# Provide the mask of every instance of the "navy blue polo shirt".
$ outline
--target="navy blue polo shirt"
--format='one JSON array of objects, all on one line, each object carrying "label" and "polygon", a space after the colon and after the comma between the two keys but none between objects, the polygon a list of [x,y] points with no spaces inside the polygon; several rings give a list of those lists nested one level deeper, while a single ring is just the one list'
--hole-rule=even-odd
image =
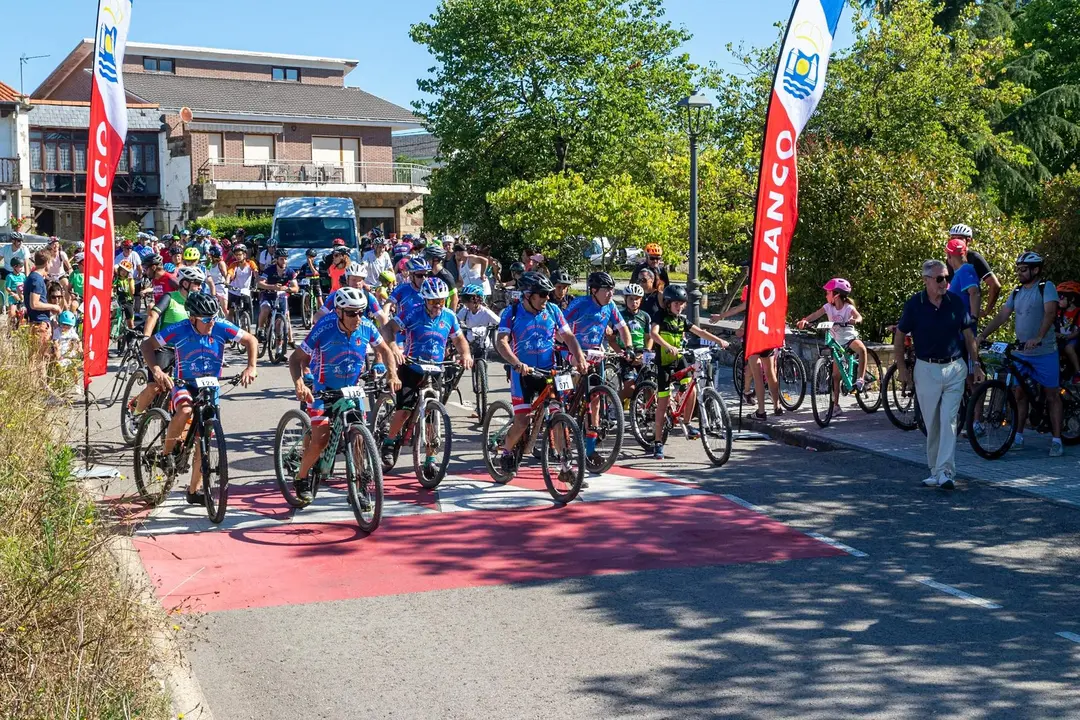
[{"label": "navy blue polo shirt", "polygon": [[967,300],[954,293],[946,292],[942,297],[940,306],[935,306],[924,291],[911,297],[905,304],[897,327],[901,331],[912,336],[916,357],[922,360],[944,360],[961,357],[964,340],[962,333],[964,329],[974,329],[974,321],[970,314]]}]

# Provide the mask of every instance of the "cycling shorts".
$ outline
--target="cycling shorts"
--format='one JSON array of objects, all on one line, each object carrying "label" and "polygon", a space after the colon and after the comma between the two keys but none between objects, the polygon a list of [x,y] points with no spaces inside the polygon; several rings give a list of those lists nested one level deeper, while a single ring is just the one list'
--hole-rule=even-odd
[{"label": "cycling shorts", "polygon": [[398,374],[402,387],[395,395],[396,409],[400,411],[413,411],[419,392],[420,387],[424,380],[425,374],[413,366],[407,364],[399,367]]},{"label": "cycling shorts", "polygon": [[[668,365],[658,365],[656,370],[657,384],[657,397],[668,397],[670,393],[670,388],[675,374],[690,367],[690,362],[687,358],[683,357]],[[689,384],[692,378],[691,374],[688,373],[679,380],[680,386],[685,387]]]},{"label": "cycling shorts", "polygon": [[[183,382],[178,381],[174,385],[171,392],[171,405],[174,411],[184,404],[191,405],[193,402],[193,396],[198,393],[198,388],[194,385],[189,385]],[[217,402],[218,393],[218,389],[213,390],[214,401]]]},{"label": "cycling shorts", "polygon": [[312,427],[323,426],[329,424],[329,416],[326,414],[325,401],[319,397],[315,397],[311,403],[307,404],[305,410],[310,419]]},{"label": "cycling shorts", "polygon": [[526,415],[531,412],[532,403],[547,384],[547,379],[530,376],[523,377],[515,370],[511,370],[511,394],[513,410],[515,415]]},{"label": "cycling shorts", "polygon": [[268,293],[264,292],[260,294],[260,307],[269,309],[276,304],[280,313],[285,314],[287,310],[287,294],[281,294],[280,296],[275,292]]}]

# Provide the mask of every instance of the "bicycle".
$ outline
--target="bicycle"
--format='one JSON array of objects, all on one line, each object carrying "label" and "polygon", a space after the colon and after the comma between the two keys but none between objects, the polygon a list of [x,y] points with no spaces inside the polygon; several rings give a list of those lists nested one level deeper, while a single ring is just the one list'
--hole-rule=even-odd
[{"label": "bicycle", "polygon": [[[363,415],[367,394],[364,384],[333,390],[324,390],[315,395],[327,404],[327,414],[330,424],[330,441],[310,471],[312,498],[316,496],[321,485],[331,477],[339,450],[344,445],[347,497],[360,529],[369,534],[380,525],[383,503],[383,474],[376,441],[365,424]],[[290,409],[280,419],[276,430],[274,451],[275,479],[279,490],[290,507],[299,508],[307,505],[296,496],[293,482],[297,476],[304,451],[310,439],[311,427],[310,418],[303,410]]]},{"label": "bicycle", "polygon": [[245,294],[242,290],[240,294],[229,292],[229,308],[228,313],[229,321],[241,328],[246,333],[250,333],[252,324],[252,303],[249,289]]},{"label": "bicycle", "polygon": [[[814,363],[811,375],[810,399],[815,422],[823,428],[828,426],[836,411],[836,405],[833,401],[833,367],[838,367],[840,371],[840,394],[845,395],[854,393],[858,405],[867,413],[875,412],[883,401],[881,363],[875,351],[867,347],[867,367],[862,391],[856,390],[855,381],[858,376],[858,362],[854,352],[838,344],[830,333],[826,332],[826,342],[821,351],[822,355]],[[834,326],[830,321],[816,324],[816,329],[828,331]]]},{"label": "bicycle", "polygon": [[[121,434],[126,444],[130,445],[134,443],[143,414],[135,414],[134,410],[137,402],[137,398],[151,381],[149,369],[141,365],[131,371],[122,394],[120,412],[120,426]],[[158,391],[149,405],[146,409],[155,408],[166,409],[170,393]],[[163,350],[169,353],[173,359],[166,365],[161,368],[167,373],[171,371],[174,360],[171,349],[167,348]],[[141,361],[141,344],[139,357]],[[141,343],[142,335],[138,335]]]},{"label": "bicycle", "polygon": [[488,400],[488,392],[489,386],[487,352],[491,346],[491,337],[485,328],[483,332],[475,333],[473,339],[470,340],[470,350],[473,358],[472,379],[472,388],[475,399],[476,415],[478,419],[482,419]]},{"label": "bicycle", "polygon": [[[714,465],[721,466],[729,460],[732,444],[732,427],[728,410],[722,397],[711,384],[709,364],[721,352],[719,348],[698,348],[682,351],[682,357],[692,360],[690,366],[673,374],[672,381],[678,381],[690,376],[690,383],[684,389],[680,384],[669,400],[660,442],[666,442],[677,416],[685,434],[689,438],[689,421],[697,411],[700,437],[707,456]],[[644,450],[652,450],[655,442],[655,422],[658,387],[656,381],[639,382],[630,400],[630,430],[636,441]],[[690,391],[697,389],[696,407],[688,407]]]},{"label": "bicycle", "polygon": [[300,307],[303,327],[308,330],[313,326],[315,318],[320,310],[322,303],[320,289],[315,276],[316,283],[312,284],[312,278],[305,278],[298,281],[300,292]]},{"label": "bicycle", "polygon": [[[779,388],[778,398],[781,405],[790,413],[799,409],[804,401],[807,386],[805,365],[800,356],[786,345],[776,350],[776,369]],[[745,347],[740,347],[735,355],[732,371],[733,382],[736,392],[743,398],[745,383]],[[715,384],[719,387],[719,374],[715,373]],[[763,375],[766,393],[768,391],[768,384]]]},{"label": "bicycle", "polygon": [[[564,396],[566,410],[586,433],[593,429],[597,434],[596,448],[592,456],[586,456],[585,461],[588,469],[595,473],[603,473],[610,469],[619,457],[623,442],[625,421],[622,403],[617,392],[606,381],[605,369],[613,364],[605,361],[623,357],[600,349],[591,349],[585,352],[589,368],[579,376],[572,392]],[[592,405],[598,403],[598,427],[592,428]]]},{"label": "bicycle", "polygon": [[[911,431],[920,426],[921,419],[917,407],[917,400],[913,382],[905,383],[900,381],[897,365],[895,363],[885,374],[883,382],[883,404],[886,415],[892,424],[903,431]],[[903,361],[908,371],[909,377],[913,378],[915,360],[913,338],[909,335],[905,337]]]},{"label": "bicycle", "polygon": [[[459,367],[454,361],[432,362],[406,357],[405,364],[421,372],[424,376],[418,389],[416,403],[402,428],[402,433],[392,447],[385,446],[385,440],[389,435],[390,422],[395,409],[392,395],[383,395],[372,414],[372,433],[379,444],[383,472],[388,473],[396,466],[401,446],[412,443],[413,466],[418,482],[426,489],[435,489],[445,476],[450,458],[453,437],[450,416],[440,399],[443,375],[446,367]],[[425,462],[427,457],[437,457],[441,451],[441,457],[429,476]]]},{"label": "bicycle", "polygon": [[[531,453],[541,435],[540,448],[541,469],[546,486],[553,499],[562,504],[570,503],[578,496],[584,479],[585,465],[583,436],[577,423],[564,409],[560,394],[573,390],[573,381],[570,374],[554,370],[546,372],[531,370],[528,376],[546,379],[546,385],[532,402],[527,426],[512,451],[515,470],[504,470],[501,466],[502,447],[513,423],[514,415],[511,404],[505,400],[496,400],[485,411],[482,424],[483,456],[489,474],[497,484],[506,484],[515,476],[523,458]],[[557,471],[552,474],[553,461]]]},{"label": "bicycle", "polygon": [[109,400],[105,407],[111,407],[120,399],[127,384],[130,374],[139,369],[141,362],[141,343],[144,338],[141,331],[124,328],[124,334],[116,341],[119,352],[119,361],[113,385],[109,394]]},{"label": "bicycle", "polygon": [[[1021,343],[994,342],[984,356],[987,369],[995,375],[974,388],[966,413],[965,426],[972,449],[982,457],[991,460],[1001,458],[1013,445],[1017,430],[1017,403],[1013,390],[1019,384],[1029,404],[1028,423],[1036,432],[1044,433],[1052,430],[1044,391],[1033,378],[1034,369],[1030,362],[1013,353]],[[1062,387],[1060,391],[1063,403],[1062,442],[1067,445],[1080,444],[1080,396],[1075,387]]]},{"label": "bicycle", "polygon": [[[178,475],[190,469],[191,452],[198,440],[201,457],[202,484],[206,499],[206,508],[209,519],[216,524],[222,521],[226,512],[228,496],[228,467],[226,443],[219,416],[217,391],[221,382],[233,386],[240,384],[242,375],[237,375],[220,381],[217,377],[201,377],[194,380],[197,391],[192,401],[192,417],[177,451],[167,455],[164,450],[167,429],[172,416],[161,407],[149,408],[142,417],[135,442],[134,457],[135,482],[140,496],[150,504],[156,506],[170,491]],[[216,452],[216,461],[211,459]]]},{"label": "bicycle", "polygon": [[[260,344],[259,357],[267,353],[269,361],[276,364],[285,361],[289,338],[289,327],[291,320],[289,316],[288,299],[291,293],[287,291],[278,291],[275,300],[271,305],[271,312],[268,318],[266,328],[266,343]],[[279,305],[284,305],[284,312],[280,311]]]}]

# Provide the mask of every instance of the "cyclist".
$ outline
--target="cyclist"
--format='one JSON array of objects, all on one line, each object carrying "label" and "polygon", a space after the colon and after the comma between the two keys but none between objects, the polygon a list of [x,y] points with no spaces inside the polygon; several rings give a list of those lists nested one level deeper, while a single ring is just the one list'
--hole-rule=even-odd
[{"label": "cyclist", "polygon": [[[1044,260],[1038,253],[1029,251],[1021,254],[1015,262],[1019,285],[1010,294],[1008,299],[996,315],[975,339],[980,342],[1000,327],[1015,313],[1015,328],[1017,340],[1024,345],[1015,354],[1026,362],[1035,382],[1044,389],[1052,433],[1050,457],[1059,457],[1064,454],[1061,437],[1064,410],[1060,389],[1060,367],[1054,327],[1058,309],[1058,295],[1056,287],[1042,276]],[[1024,447],[1023,430],[1028,416],[1028,400],[1022,383],[1017,383],[1014,388],[1017,401],[1017,429],[1013,447],[1020,450]]]},{"label": "cyclist", "polygon": [[[980,253],[970,249],[973,238],[972,228],[964,224],[956,224],[949,230],[949,241],[958,240],[964,243],[963,250],[961,256],[962,264],[970,264],[978,281],[986,286],[985,302],[975,320],[988,316],[993,312],[1002,287],[1001,282],[988,263]],[[947,265],[947,276],[950,286],[954,278],[955,269],[951,265]],[[980,303],[983,296],[980,289]]]},{"label": "cyclist", "polygon": [[[650,332],[653,342],[660,347],[657,370],[657,404],[655,422],[655,440],[653,458],[664,459],[663,430],[669,402],[670,387],[675,373],[689,368],[689,363],[681,354],[687,331],[725,348],[729,343],[696,325],[689,323],[682,314],[688,302],[688,293],[683,285],[668,285],[664,291],[665,308],[653,322]],[[695,391],[691,391],[685,400],[685,407],[692,409],[696,407]],[[690,418],[685,418],[688,426],[688,439],[699,438],[698,430],[688,425]],[[689,385],[690,377],[684,377],[679,383],[684,386]]]},{"label": "cyclist", "polygon": [[[406,340],[403,354],[420,362],[440,363],[445,359],[448,339],[452,337],[462,369],[469,370],[473,366],[470,348],[456,316],[445,306],[450,294],[450,288],[441,278],[432,277],[424,280],[419,293],[423,304],[414,306],[406,316],[399,316],[391,321],[391,326],[404,333]],[[413,409],[425,374],[411,365],[403,364],[399,371],[401,386],[396,398],[396,411],[392,416],[387,436],[384,441],[384,451],[393,452],[399,443],[402,427]],[[436,458],[429,455],[425,459],[424,474],[433,476],[436,468]]]},{"label": "cyclist", "polygon": [[[476,283],[463,287],[461,294],[461,303],[457,315],[460,324],[465,328],[466,338],[472,348],[487,333],[489,328],[499,326],[499,316],[484,303],[484,287]],[[478,407],[471,413],[469,417],[481,417],[485,408]]]},{"label": "cyclist", "polygon": [[[198,247],[190,246],[183,251],[181,263],[181,267],[202,267],[202,255]],[[211,295],[216,295],[216,288],[212,279],[204,274],[205,280],[201,291]]]},{"label": "cyclist", "polygon": [[[835,341],[846,350],[850,350],[856,354],[858,361],[859,376],[855,383],[856,390],[861,393],[865,385],[865,375],[867,356],[866,345],[860,340],[854,325],[861,322],[863,318],[849,297],[852,287],[851,283],[843,278],[833,278],[823,286],[826,294],[826,304],[814,312],[798,321],[797,327],[803,329],[810,323],[825,315],[833,325],[830,333]],[[839,405],[840,377],[840,367],[834,364],[832,400],[834,417],[843,414]]]},{"label": "cyclist", "polygon": [[227,313],[228,306],[227,302],[228,298],[227,284],[228,268],[222,257],[222,251],[220,245],[211,245],[208,252],[209,262],[207,273],[208,279],[214,289],[214,294],[223,310]]},{"label": "cyclist", "polygon": [[249,318],[254,314],[251,301],[251,292],[253,280],[258,277],[258,270],[256,264],[248,258],[248,252],[246,246],[238,243],[232,248],[232,261],[227,270],[228,290],[228,306],[233,310],[232,315],[235,320],[239,310],[246,309]]},{"label": "cyclist", "polygon": [[287,251],[278,247],[274,252],[274,262],[263,271],[259,276],[257,285],[260,291],[260,311],[257,327],[257,337],[261,343],[265,337],[265,330],[271,311],[272,304],[276,304],[280,313],[285,317],[289,344],[293,345],[291,322],[289,318],[288,298],[287,293],[299,292],[295,272],[287,267]]},{"label": "cyclist", "polygon": [[349,250],[342,238],[336,238],[333,242],[332,252],[324,259],[325,269],[320,267],[320,276],[324,278],[324,292],[328,294],[338,289],[341,285],[345,271],[351,261]]},{"label": "cyclist", "polygon": [[[257,265],[260,270],[264,270],[274,263],[274,254],[278,247],[278,241],[276,237],[272,237],[266,241],[265,248],[257,256]],[[255,244],[254,247],[258,249],[258,242],[266,238],[263,235],[259,234],[252,239]]]},{"label": "cyclist", "polygon": [[1057,323],[1058,341],[1073,373],[1070,383],[1074,385],[1080,384],[1080,358],[1078,358],[1078,345],[1080,345],[1080,283],[1073,281],[1066,281],[1057,286],[1059,297],[1059,307]]},{"label": "cyclist", "polygon": [[456,287],[456,281],[452,274],[445,266],[447,253],[439,243],[434,243],[425,247],[423,255],[431,265],[430,276],[441,279],[449,289],[450,293],[447,304],[451,311],[456,313],[458,306],[458,297]]},{"label": "cyclist", "polygon": [[374,237],[372,249],[368,251],[362,256],[361,260],[369,270],[369,275],[365,279],[369,286],[374,287],[378,286],[381,274],[388,271],[392,273],[393,267],[393,261],[387,249],[388,243],[385,237],[380,234]]},{"label": "cyclist", "polygon": [[500,464],[507,473],[516,469],[512,451],[527,426],[532,402],[547,383],[547,378],[531,376],[530,371],[534,368],[546,373],[555,367],[555,343],[557,339],[567,346],[574,366],[580,373],[587,370],[586,358],[562,313],[549,299],[554,288],[549,279],[537,271],[522,274],[518,283],[522,298],[504,310],[500,318],[497,343],[498,352],[511,367],[511,395],[515,421],[506,437]]},{"label": "cyclist", "polygon": [[394,288],[396,283],[396,275],[391,271],[385,271],[379,274],[379,285],[374,289],[374,293],[381,303],[387,303]]},{"label": "cyclist", "polygon": [[[615,281],[608,272],[592,272],[587,279],[588,295],[577,298],[570,304],[564,316],[583,352],[604,346],[606,333],[610,330],[617,333],[627,356],[632,358],[633,352],[630,332],[613,300]],[[595,429],[599,424],[599,396],[590,405],[590,419],[589,428],[585,430],[585,456],[592,459],[595,454],[598,435]]]},{"label": "cyclist", "polygon": [[[403,282],[396,286],[390,297],[391,302],[394,307],[394,317],[403,318],[410,314],[415,307],[422,305],[424,301],[419,293],[432,267],[422,258],[409,258],[404,265],[408,275],[408,282]],[[404,342],[404,335],[399,333],[397,337],[397,344],[399,348]]]},{"label": "cyclist", "polygon": [[[367,289],[364,279],[367,275],[367,269],[363,263],[352,262],[347,268],[344,278],[344,286],[359,290],[366,297],[365,317],[372,321],[379,328],[383,327],[389,320],[389,307],[384,308],[375,296]],[[336,307],[335,303],[336,295],[341,290],[330,293],[316,315],[316,322],[332,312]]]},{"label": "cyclist", "polygon": [[662,248],[658,243],[648,243],[645,248],[646,260],[635,268],[631,276],[631,282],[641,284],[641,273],[647,270],[652,273],[659,290],[662,290],[671,284],[667,268],[663,265]]},{"label": "cyclist", "polygon": [[305,404],[312,428],[310,441],[305,449],[295,484],[297,498],[306,504],[312,500],[309,472],[330,440],[330,427],[323,400],[315,397],[305,381],[305,375],[311,363],[315,392],[358,385],[363,374],[368,346],[374,350],[377,360],[386,364],[390,388],[395,391],[400,389],[396,362],[375,326],[364,316],[368,301],[365,291],[351,287],[344,287],[333,294],[335,314],[325,316],[317,322],[300,346],[290,355],[289,366],[297,399]]},{"label": "cyclist", "polygon": [[[631,341],[629,348],[633,350],[636,355],[641,355],[652,343],[650,335],[651,317],[641,308],[645,290],[639,285],[630,282],[623,291],[624,301],[624,306],[620,313],[630,333]],[[628,402],[636,386],[636,382],[624,382],[620,392],[620,399],[624,400],[624,405]],[[636,360],[633,364],[640,365]]]},{"label": "cyclist", "polygon": [[569,293],[572,282],[569,272],[563,268],[559,268],[552,273],[551,278],[554,288],[551,299],[551,302],[555,304],[565,313],[571,303],[576,298]]},{"label": "cyclist", "polygon": [[[174,465],[186,425],[191,422],[193,394],[197,393],[193,382],[200,377],[220,377],[225,345],[229,342],[238,342],[247,350],[248,364],[241,374],[241,384],[246,388],[257,376],[256,364],[257,344],[254,338],[233,324],[217,319],[219,308],[216,298],[210,294],[195,292],[188,294],[184,302],[184,308],[189,318],[169,325],[142,343],[142,354],[159,391],[171,391],[173,413],[167,431],[163,449],[168,463]],[[201,450],[196,446],[192,464],[191,480],[185,498],[190,505],[206,505],[206,496],[198,490],[201,483]],[[175,378],[170,378],[160,362],[162,350],[170,346],[175,354],[174,370]]]},{"label": "cyclist", "polygon": [[123,314],[125,326],[130,329],[134,329],[134,309],[135,283],[133,277],[133,265],[130,260],[124,259],[116,267],[116,274],[113,281],[113,291],[117,302]]}]

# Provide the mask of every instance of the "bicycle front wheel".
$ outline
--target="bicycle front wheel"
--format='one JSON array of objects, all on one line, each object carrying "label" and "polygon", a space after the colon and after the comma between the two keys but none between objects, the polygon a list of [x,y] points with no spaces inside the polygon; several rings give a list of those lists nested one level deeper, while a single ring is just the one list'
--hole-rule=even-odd
[{"label": "bicycle front wheel", "polygon": [[598,474],[608,471],[618,459],[623,444],[624,426],[624,413],[621,401],[616,391],[605,383],[591,389],[588,395],[588,400],[583,409],[590,426],[592,421],[591,407],[594,402],[599,404],[598,413],[599,421],[596,427],[589,427],[590,432],[596,433],[596,444],[593,454],[585,458],[589,471]]},{"label": "bicycle front wheel", "polygon": [[904,431],[911,431],[916,429],[917,425],[915,418],[915,391],[912,384],[905,384],[901,382],[895,365],[887,371],[883,382],[884,392],[884,406],[885,414],[893,425]]},{"label": "bicycle front wheel", "polygon": [[122,396],[120,411],[120,430],[125,443],[130,444],[134,443],[138,432],[140,416],[135,414],[135,403],[147,384],[147,371],[141,368],[131,373],[129,377]]},{"label": "bicycle front wheel", "polygon": [[488,399],[488,384],[487,361],[482,358],[475,360],[472,374],[473,386],[476,404],[476,413],[478,420],[482,420],[486,411]]},{"label": "bicycle front wheel", "polygon": [[1014,396],[1003,380],[991,379],[976,387],[968,404],[965,424],[970,444],[975,452],[982,457],[991,460],[1000,458],[1009,450],[1015,439],[1017,428],[1017,404]]},{"label": "bicycle front wheel", "polygon": [[163,452],[167,429],[171,419],[167,412],[159,408],[150,408],[142,415],[135,438],[134,459],[134,469],[135,481],[140,497],[151,505],[158,505],[169,492],[176,477],[175,470]]},{"label": "bicycle front wheel", "polygon": [[574,500],[579,494],[584,477],[585,470],[583,437],[578,424],[565,412],[556,412],[547,423],[541,443],[541,466],[544,479],[549,492],[556,501],[565,504]]},{"label": "bicycle front wheel", "polygon": [[501,463],[503,445],[513,423],[514,417],[513,411],[510,403],[504,400],[498,400],[489,405],[483,415],[482,430],[482,451],[486,468],[493,480],[498,483],[507,483],[514,477],[514,472],[504,470]]},{"label": "bicycle front wheel", "polygon": [[780,351],[777,370],[779,389],[779,402],[787,410],[791,412],[797,411],[805,398],[807,382],[805,365],[797,354],[785,348]]},{"label": "bicycle front wheel", "polygon": [[201,463],[203,488],[206,496],[206,508],[209,519],[216,524],[222,521],[226,513],[228,498],[228,463],[225,437],[219,419],[215,418],[210,422],[205,424],[201,430],[199,440],[202,453]]},{"label": "bicycle front wheel", "polygon": [[[637,383],[630,402],[630,417],[629,422],[631,433],[639,445],[646,451],[653,451],[655,439],[655,417],[657,410],[657,387],[654,381],[645,381]],[[666,442],[667,436],[670,429],[670,420],[665,420],[662,442]]]},{"label": "bicycle front wheel", "polygon": [[882,380],[883,376],[880,361],[875,351],[867,348],[867,365],[865,369],[865,379],[863,391],[855,393],[857,404],[867,413],[874,413],[884,401],[883,385]]},{"label": "bicycle front wheel", "polygon": [[429,399],[425,402],[422,412],[422,420],[418,423],[413,439],[413,459],[414,469],[418,482],[426,489],[435,489],[444,477],[449,463],[452,444],[452,428],[450,418],[444,406],[438,400]]},{"label": "bicycle front wheel", "polygon": [[824,357],[816,359],[811,372],[811,378],[810,397],[812,410],[815,421],[820,427],[825,428],[830,424],[833,413],[832,392],[832,364]]},{"label": "bicycle front wheel", "polygon": [[383,478],[378,449],[374,439],[368,428],[360,423],[351,423],[346,431],[346,475],[348,491],[348,500],[361,530],[367,533],[373,532],[380,525],[383,502]]},{"label": "bicycle front wheel", "polygon": [[272,362],[279,363],[284,361],[286,357],[286,344],[288,336],[288,330],[284,316],[278,315],[273,323],[274,329],[274,339],[271,345],[270,351],[272,354],[271,358]]},{"label": "bicycle front wheel", "polygon": [[730,456],[732,445],[732,427],[728,410],[720,394],[714,388],[703,388],[699,402],[699,425],[700,435],[706,454],[715,466],[720,466],[726,463]]},{"label": "bicycle front wheel", "polygon": [[275,433],[274,458],[275,480],[279,490],[290,507],[299,508],[305,505],[296,495],[294,482],[297,477],[303,454],[309,441],[311,430],[310,418],[307,414],[297,409],[290,409],[280,419]]}]

